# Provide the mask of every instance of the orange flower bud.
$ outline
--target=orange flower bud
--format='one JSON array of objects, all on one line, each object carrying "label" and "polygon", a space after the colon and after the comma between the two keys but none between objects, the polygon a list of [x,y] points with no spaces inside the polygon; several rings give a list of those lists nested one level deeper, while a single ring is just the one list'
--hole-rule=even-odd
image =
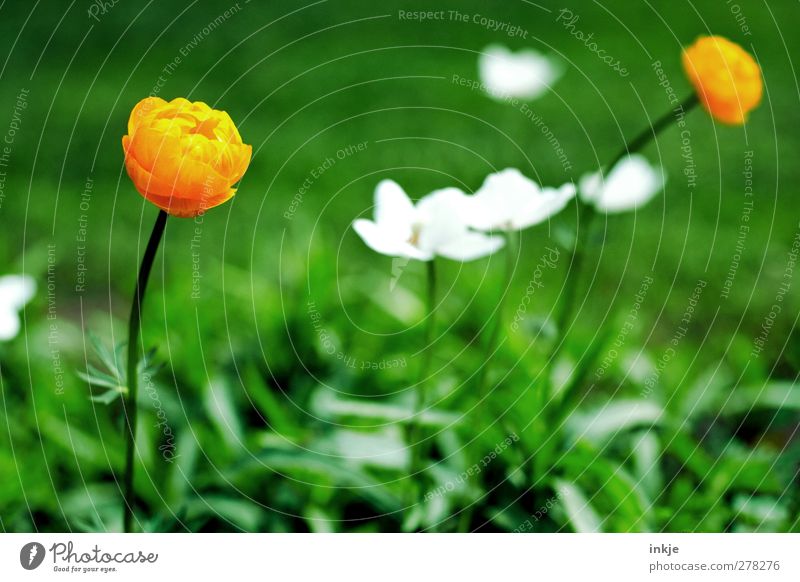
[{"label": "orange flower bud", "polygon": [[244,144],[234,123],[226,112],[212,109],[204,103],[177,98],[169,102],[157,97],[147,97],[138,103],[132,110],[128,124],[128,133],[122,140],[127,171],[136,188],[142,196],[171,215],[182,217],[193,217],[225,202],[237,192],[232,186],[242,178],[251,160],[252,146]]},{"label": "orange flower bud", "polygon": [[716,119],[726,124],[739,125],[744,123],[750,111],[758,105],[762,96],[762,80],[760,68],[751,55],[738,45],[720,36],[699,37],[694,44],[684,50],[682,57],[683,67],[703,106]]}]

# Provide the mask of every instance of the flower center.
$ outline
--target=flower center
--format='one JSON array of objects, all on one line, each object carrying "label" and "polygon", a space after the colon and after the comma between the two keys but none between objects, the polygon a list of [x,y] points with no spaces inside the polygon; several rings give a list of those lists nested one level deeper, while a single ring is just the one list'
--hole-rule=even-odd
[{"label": "flower center", "polygon": [[407,242],[413,246],[418,247],[419,245],[419,241],[422,228],[422,224],[418,223],[414,223],[412,226],[412,233]]},{"label": "flower center", "polygon": [[194,127],[190,129],[189,133],[202,135],[211,140],[216,140],[217,138],[214,131],[219,124],[219,120],[213,118],[209,118],[202,121]]}]

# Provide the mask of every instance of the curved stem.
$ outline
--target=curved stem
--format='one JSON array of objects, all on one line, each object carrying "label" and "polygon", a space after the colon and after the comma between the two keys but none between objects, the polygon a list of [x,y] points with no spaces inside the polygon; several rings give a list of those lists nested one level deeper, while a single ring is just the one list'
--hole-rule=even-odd
[{"label": "curved stem", "polygon": [[[561,341],[557,342],[546,364],[546,371],[548,375],[544,380],[549,383],[549,372],[555,359],[559,356],[565,342],[564,337],[572,318],[577,290],[581,276],[592,225],[597,212],[589,205],[582,202],[578,199],[579,208],[578,231],[564,288],[564,294],[561,299],[557,317],[557,332]],[[677,113],[685,114],[692,110],[699,102],[696,93],[692,93],[677,107],[666,112],[651,125],[624,146],[605,166],[606,171],[611,171],[623,158],[639,151],[674,121]]]},{"label": "curved stem", "polygon": [[160,210],[149,239],[140,267],[134,293],[129,322],[129,332],[127,349],[127,375],[128,393],[124,408],[127,432],[126,437],[126,448],[124,482],[124,505],[123,528],[126,533],[131,532],[133,523],[133,510],[135,501],[134,482],[134,458],[137,416],[139,341],[141,322],[141,310],[150,271],[164,231],[168,215],[165,211]]},{"label": "curved stem", "polygon": [[409,490],[409,503],[416,503],[413,478],[422,472],[421,464],[423,453],[422,432],[422,424],[421,417],[427,405],[428,397],[425,380],[429,369],[433,350],[431,345],[434,337],[435,323],[436,289],[436,279],[435,258],[426,263],[427,283],[427,318],[422,359],[418,375],[418,381],[415,391],[415,403],[413,409],[413,414],[407,426],[406,435],[408,445],[411,449]]},{"label": "curved stem", "polygon": [[[540,408],[545,406],[548,398],[552,396],[551,372],[566,343],[567,330],[571,324],[574,313],[576,299],[591,234],[591,229],[597,214],[596,209],[578,199],[578,231],[570,262],[570,267],[564,285],[564,293],[560,299],[557,314],[557,338],[544,367],[541,388],[538,395]],[[676,107],[666,112],[651,125],[625,144],[605,166],[605,171],[611,171],[623,158],[639,151],[674,121],[679,114],[685,115],[700,103],[696,93],[692,93]],[[538,460],[534,464],[534,475],[540,475],[552,447],[545,447],[545,454],[540,454]],[[545,414],[546,430],[554,429],[550,415]]]},{"label": "curved stem", "polygon": [[696,93],[693,92],[676,107],[666,112],[651,125],[643,130],[633,139],[627,142],[624,147],[620,149],[615,157],[606,165],[606,169],[610,171],[620,160],[627,156],[637,152],[655,138],[658,134],[672,123],[678,114],[686,114],[699,104],[699,100]]}]

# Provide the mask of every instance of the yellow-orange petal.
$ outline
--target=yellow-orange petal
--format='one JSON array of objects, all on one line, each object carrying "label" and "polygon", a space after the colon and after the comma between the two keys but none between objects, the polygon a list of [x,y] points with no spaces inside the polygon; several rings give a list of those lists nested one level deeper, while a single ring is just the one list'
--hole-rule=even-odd
[{"label": "yellow-orange petal", "polygon": [[201,202],[174,197],[164,197],[151,194],[144,196],[146,199],[171,215],[178,217],[194,217],[204,213],[208,210],[226,202],[235,195],[237,189],[229,189],[226,192],[219,194],[212,198]]},{"label": "yellow-orange petal", "polygon": [[154,110],[163,106],[166,102],[162,99],[158,97],[147,97],[139,102],[132,110],[128,122],[128,134],[133,135],[137,126],[139,125],[140,121]]},{"label": "yellow-orange petal", "polygon": [[241,179],[251,160],[252,147],[242,143],[241,136],[227,112],[215,110],[201,102],[193,103],[183,98],[177,98],[167,102],[159,98],[151,97],[143,100],[133,108],[128,124],[129,134],[123,137],[122,143],[127,171],[140,195],[175,216],[194,216],[231,198],[237,192],[232,186]]},{"label": "yellow-orange petal", "polygon": [[707,36],[698,38],[696,42],[683,51],[682,60],[684,69],[697,94],[702,105],[715,119],[728,124],[741,124],[745,122],[749,113],[760,103],[763,91],[763,82],[760,68],[751,55],[740,46],[721,36]]}]

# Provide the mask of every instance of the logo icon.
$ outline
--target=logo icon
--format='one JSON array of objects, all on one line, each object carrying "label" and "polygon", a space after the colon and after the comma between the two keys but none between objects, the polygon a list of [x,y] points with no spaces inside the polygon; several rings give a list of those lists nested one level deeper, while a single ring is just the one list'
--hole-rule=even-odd
[{"label": "logo icon", "polygon": [[390,292],[394,290],[407,265],[409,264],[410,260],[408,257],[396,257],[392,259],[391,268]]},{"label": "logo icon", "polygon": [[44,559],[46,554],[44,546],[37,542],[30,542],[23,546],[20,552],[20,562],[23,568],[27,570],[33,570],[40,566]]}]

